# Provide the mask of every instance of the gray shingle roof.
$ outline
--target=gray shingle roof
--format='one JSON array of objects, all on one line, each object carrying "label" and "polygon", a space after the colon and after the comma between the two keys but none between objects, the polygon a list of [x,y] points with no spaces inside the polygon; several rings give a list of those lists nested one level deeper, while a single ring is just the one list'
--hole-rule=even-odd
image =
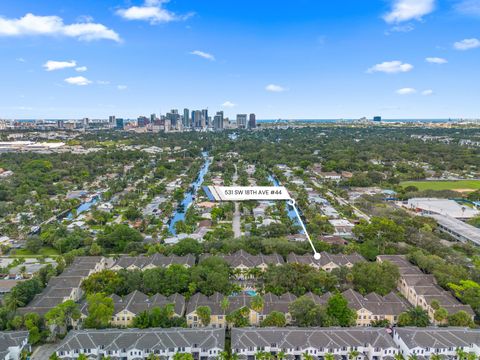
[{"label": "gray shingle roof", "polygon": [[467,347],[473,344],[480,344],[480,330],[476,329],[449,327],[445,328],[438,328],[434,327],[422,328],[405,327],[405,328],[395,328],[395,334],[399,336],[410,349],[417,347],[427,348],[426,347],[432,348]]},{"label": "gray shingle roof", "polygon": [[396,347],[391,336],[383,328],[367,328],[363,327],[353,328],[303,328],[290,327],[286,328],[232,328],[232,349],[245,349],[251,347],[269,347],[274,343],[279,348],[306,348],[310,347],[317,348],[335,348],[361,346],[370,345],[383,348]]},{"label": "gray shingle roof", "polygon": [[112,266],[118,266],[123,268],[127,268],[131,266],[134,266],[140,269],[142,269],[148,266],[161,267],[167,267],[173,264],[183,265],[191,267],[195,265],[195,256],[190,254],[186,256],[179,256],[173,255],[167,256],[160,254],[155,254],[151,256],[123,256],[118,259]]},{"label": "gray shingle roof", "polygon": [[177,328],[167,329],[152,328],[148,329],[118,329],[96,330],[85,330],[71,331],[58,347],[55,352],[85,349],[102,349],[106,350],[137,349],[168,350],[169,348],[188,347],[193,347],[205,349],[224,348],[225,334],[225,329],[195,329]]},{"label": "gray shingle roof", "polygon": [[[252,255],[242,249],[230,255],[215,255],[225,260],[230,266],[234,268],[239,266],[243,266],[251,268],[257,267],[263,265],[280,265],[285,263],[281,255],[276,254],[266,255],[262,254],[256,255]],[[202,260],[210,256],[210,254],[206,254],[201,257]]]},{"label": "gray shingle roof", "polygon": [[9,352],[8,348],[12,347],[21,346],[23,342],[27,339],[29,335],[28,331],[5,331],[0,333],[0,358],[4,359]]},{"label": "gray shingle roof", "polygon": [[345,254],[332,254],[325,252],[320,252],[321,256],[319,260],[314,259],[313,255],[310,254],[306,255],[299,255],[292,253],[289,254],[287,260],[288,263],[296,263],[310,265],[314,265],[322,267],[330,263],[334,263],[338,266],[345,266],[349,264],[354,265],[354,264],[365,260],[362,256],[356,253],[347,255]]}]

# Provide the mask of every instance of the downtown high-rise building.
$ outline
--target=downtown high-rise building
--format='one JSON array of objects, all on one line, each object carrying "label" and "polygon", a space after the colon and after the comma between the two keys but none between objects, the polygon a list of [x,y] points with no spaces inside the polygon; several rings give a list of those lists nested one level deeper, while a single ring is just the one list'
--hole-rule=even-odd
[{"label": "downtown high-rise building", "polygon": [[202,113],[202,111],[198,110],[194,111],[192,111],[192,122],[193,128],[198,129],[202,128],[202,122],[204,123],[204,121],[202,121],[203,116]]},{"label": "downtown high-rise building", "polygon": [[237,128],[242,129],[246,129],[247,125],[247,114],[237,114],[237,119],[236,117],[237,124]]},{"label": "downtown high-rise building", "polygon": [[186,128],[191,127],[190,117],[190,113],[189,109],[185,108],[183,111],[183,127]]},{"label": "downtown high-rise building", "polygon": [[253,129],[256,128],[256,115],[252,113],[252,114],[249,115],[249,119],[248,126],[249,129]]},{"label": "downtown high-rise building", "polygon": [[202,128],[210,126],[209,125],[209,120],[208,113],[208,109],[203,109],[202,111],[202,115],[204,119],[204,125],[203,123]]},{"label": "downtown high-rise building", "polygon": [[215,130],[223,130],[224,126],[224,113],[223,111],[218,111],[214,117],[213,124],[214,131]]}]

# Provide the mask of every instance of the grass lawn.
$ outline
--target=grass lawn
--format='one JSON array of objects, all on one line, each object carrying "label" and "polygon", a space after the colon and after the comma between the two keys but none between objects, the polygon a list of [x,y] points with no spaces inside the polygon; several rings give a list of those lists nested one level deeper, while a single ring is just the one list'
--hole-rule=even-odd
[{"label": "grass lawn", "polygon": [[457,190],[467,192],[467,190],[474,191],[480,189],[480,180],[460,180],[456,181],[409,181],[401,182],[400,185],[404,187],[410,186],[414,186],[421,190]]},{"label": "grass lawn", "polygon": [[59,252],[55,249],[47,247],[41,248],[38,253],[33,253],[30,251],[26,249],[17,249],[15,250],[15,254],[11,254],[11,256],[16,257],[14,256],[23,257],[27,257],[48,256],[56,256],[60,255]]}]

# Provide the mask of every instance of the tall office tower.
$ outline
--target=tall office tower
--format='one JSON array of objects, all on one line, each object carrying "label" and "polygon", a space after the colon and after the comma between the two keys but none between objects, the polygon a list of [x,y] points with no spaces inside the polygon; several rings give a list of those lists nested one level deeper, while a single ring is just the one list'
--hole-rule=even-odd
[{"label": "tall office tower", "polygon": [[208,119],[209,121],[208,116],[208,109],[204,109],[203,111],[202,109],[202,115],[204,119],[204,126],[201,127],[204,127],[209,125]]},{"label": "tall office tower", "polygon": [[224,126],[224,115],[223,111],[218,111],[214,117],[213,126],[214,130],[222,130]]},{"label": "tall office tower", "polygon": [[62,129],[66,126],[65,125],[64,120],[57,120],[57,128]]},{"label": "tall office tower", "polygon": [[191,126],[190,117],[190,113],[189,109],[185,108],[183,111],[183,127],[186,128]]},{"label": "tall office tower", "polygon": [[153,123],[155,122],[156,118],[156,114],[154,113],[150,115],[150,122]]},{"label": "tall office tower", "polygon": [[124,119],[122,118],[116,118],[116,126],[115,126],[117,130],[124,130]]},{"label": "tall office tower", "polygon": [[148,125],[149,123],[149,119],[145,116],[141,116],[137,118],[137,126],[140,127],[144,127]]},{"label": "tall office tower", "polygon": [[252,114],[249,115],[249,119],[248,126],[249,129],[253,129],[256,128],[256,115],[252,113]]},{"label": "tall office tower", "polygon": [[114,115],[110,116],[109,117],[109,126],[111,127],[115,127],[116,125],[116,116]]},{"label": "tall office tower", "polygon": [[237,128],[241,129],[245,129],[247,125],[247,115],[245,114],[237,114]]},{"label": "tall office tower", "polygon": [[202,115],[202,111],[197,110],[193,112],[192,113],[192,119],[193,127],[197,129],[201,128],[202,126],[202,120],[203,116]]}]

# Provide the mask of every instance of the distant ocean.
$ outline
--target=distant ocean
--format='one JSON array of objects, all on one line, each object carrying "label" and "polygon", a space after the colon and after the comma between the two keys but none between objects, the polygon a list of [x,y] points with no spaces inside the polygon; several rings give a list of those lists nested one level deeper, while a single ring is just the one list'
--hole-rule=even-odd
[{"label": "distant ocean", "polygon": [[[358,121],[358,119],[262,119],[256,121],[259,123],[276,123],[291,122],[314,123],[338,123],[351,122]],[[418,122],[421,123],[441,123],[456,122],[464,120],[462,119],[382,119],[382,122],[389,122],[412,123]]]}]

